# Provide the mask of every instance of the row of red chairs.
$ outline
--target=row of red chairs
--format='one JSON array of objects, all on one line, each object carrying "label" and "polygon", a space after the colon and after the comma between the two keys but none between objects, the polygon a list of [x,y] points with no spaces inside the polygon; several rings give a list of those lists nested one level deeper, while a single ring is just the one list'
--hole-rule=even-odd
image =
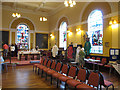
[{"label": "row of red chairs", "polygon": [[[112,83],[111,83],[108,85],[106,84],[104,79],[101,73],[97,72],[90,72],[86,69],[79,69],[75,66],[70,66],[66,64],[62,64],[61,62],[56,63],[55,61],[49,59],[48,61],[47,58],[43,59],[42,57],[41,62],[40,64],[34,64],[33,67],[33,71],[37,72],[38,70],[38,74],[39,76],[41,70],[41,77],[43,77],[43,73],[45,73],[46,77],[46,81],[47,80],[47,76],[50,76],[51,78],[51,85],[52,83],[52,79],[55,78],[57,79],[57,88],[59,84],[59,81],[61,81],[65,82],[65,89],[67,85],[68,86],[71,86],[75,88],[86,88],[95,89],[94,87],[95,87],[99,88],[99,86],[101,87],[102,85],[106,87],[107,88],[112,85],[114,89],[114,87]],[[93,87],[92,87],[90,86],[94,86]]]},{"label": "row of red chairs", "polygon": [[[34,55],[34,57],[32,55],[28,55],[27,58],[27,60],[30,60],[34,58],[35,59],[33,60],[38,60],[38,56],[36,55]],[[21,59],[23,62],[26,58],[26,56],[25,55],[21,55]]]}]

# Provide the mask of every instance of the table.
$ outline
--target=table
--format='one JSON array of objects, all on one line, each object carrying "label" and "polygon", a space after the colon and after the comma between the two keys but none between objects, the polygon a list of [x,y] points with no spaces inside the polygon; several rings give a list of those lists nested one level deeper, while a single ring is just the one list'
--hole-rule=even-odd
[{"label": "table", "polygon": [[119,74],[120,74],[120,64],[115,64],[117,65],[113,64],[112,65]]},{"label": "table", "polygon": [[[84,58],[85,61],[88,61],[93,63],[94,62],[100,62],[100,60],[90,59],[88,59]],[[93,70],[95,70],[95,64],[93,64]]]},{"label": "table", "polygon": [[40,52],[38,51],[19,51],[18,54],[18,60],[21,60],[21,55],[33,55],[33,59],[34,59],[34,55],[40,55]]}]

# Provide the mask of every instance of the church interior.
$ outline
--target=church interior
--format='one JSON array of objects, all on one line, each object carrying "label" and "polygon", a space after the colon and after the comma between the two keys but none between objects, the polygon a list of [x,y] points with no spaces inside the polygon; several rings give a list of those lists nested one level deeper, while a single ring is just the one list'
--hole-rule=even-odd
[{"label": "church interior", "polygon": [[20,1],[18,0],[0,0],[0,75],[0,89],[21,89],[25,88],[30,89],[69,89],[83,89],[90,90],[88,89],[99,90],[112,90],[120,88],[120,25],[120,4],[119,0],[83,0],[29,0],[31,1],[25,0]]}]

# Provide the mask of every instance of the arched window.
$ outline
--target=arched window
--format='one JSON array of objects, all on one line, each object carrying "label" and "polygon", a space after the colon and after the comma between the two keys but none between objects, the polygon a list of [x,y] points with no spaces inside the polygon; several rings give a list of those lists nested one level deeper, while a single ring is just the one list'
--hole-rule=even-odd
[{"label": "arched window", "polygon": [[59,29],[59,46],[60,48],[64,48],[65,51],[67,47],[67,23],[66,22],[62,22]]},{"label": "arched window", "polygon": [[101,11],[99,10],[95,10],[91,12],[88,18],[88,37],[90,38],[91,48],[91,53],[97,53],[102,54],[103,52],[103,15]]},{"label": "arched window", "polygon": [[29,30],[28,26],[24,24],[20,24],[19,26],[18,24],[17,31],[17,44],[20,50],[21,49],[28,49],[29,47],[28,48],[29,38]]}]

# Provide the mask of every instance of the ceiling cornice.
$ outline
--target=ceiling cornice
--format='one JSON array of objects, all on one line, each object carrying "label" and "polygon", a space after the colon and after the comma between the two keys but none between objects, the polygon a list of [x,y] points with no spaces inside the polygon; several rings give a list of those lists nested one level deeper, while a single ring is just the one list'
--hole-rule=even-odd
[{"label": "ceiling cornice", "polygon": [[49,16],[48,13],[43,12],[39,11],[36,12],[32,10],[25,9],[17,8],[17,10],[13,9],[12,7],[8,6],[3,6],[2,4],[2,7],[3,9],[15,12],[16,11],[16,12],[19,11],[17,12],[29,13],[39,15]]}]

